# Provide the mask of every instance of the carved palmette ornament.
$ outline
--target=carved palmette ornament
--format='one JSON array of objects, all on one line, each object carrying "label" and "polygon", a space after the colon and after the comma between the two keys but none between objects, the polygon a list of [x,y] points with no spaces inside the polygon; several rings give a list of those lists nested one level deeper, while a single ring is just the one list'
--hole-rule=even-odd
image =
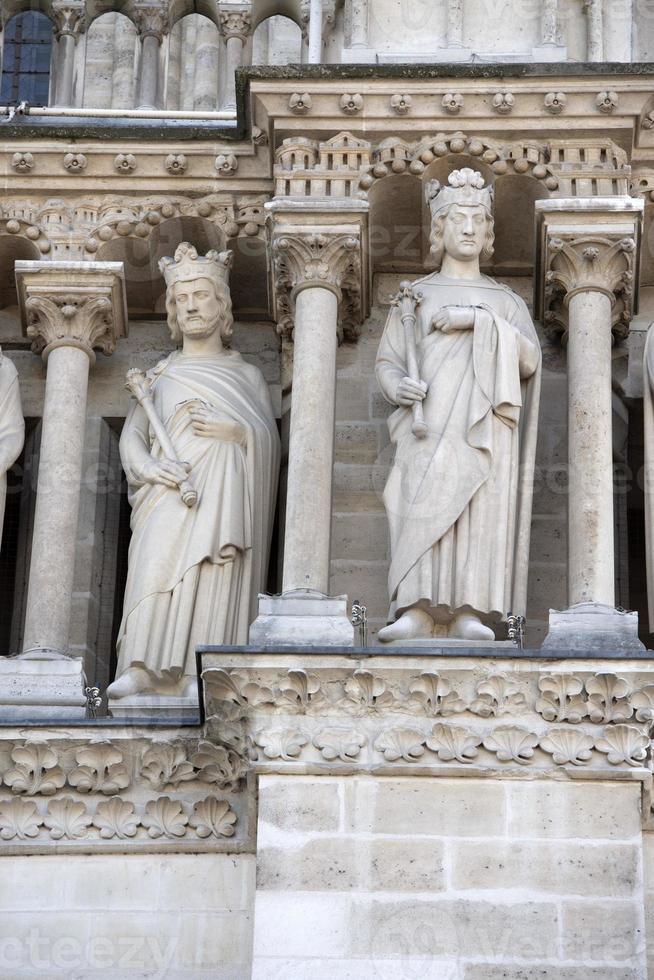
[{"label": "carved palmette ornament", "polygon": [[433,729],[431,736],[427,738],[426,744],[429,749],[437,754],[439,759],[446,762],[455,761],[465,764],[471,762],[478,754],[478,748],[482,743],[482,736],[461,727],[442,724],[436,724]]},{"label": "carved palmette ornament", "polygon": [[207,838],[211,836],[220,837],[229,837],[234,835],[237,816],[227,802],[208,797],[204,800],[196,803],[189,819],[190,826],[195,829],[197,836],[201,838]]},{"label": "carved palmette ornament", "polygon": [[523,728],[512,726],[498,726],[491,734],[486,736],[483,741],[484,748],[496,754],[499,761],[504,762],[515,762],[521,764],[527,763],[533,756],[539,741],[538,735]]},{"label": "carved palmette ornament", "polygon": [[323,757],[329,761],[339,759],[344,762],[352,761],[358,757],[367,740],[365,736],[357,731],[334,728],[321,730],[313,739],[313,745],[320,750]]},{"label": "carved palmette ornament", "polygon": [[413,762],[424,754],[424,745],[425,737],[421,732],[407,728],[398,728],[382,732],[374,743],[374,748],[383,755],[387,761],[394,762],[402,759],[407,762]]},{"label": "carved palmette ornament", "polygon": [[87,837],[91,820],[85,804],[70,797],[63,797],[49,802],[44,822],[45,826],[49,829],[50,837],[55,840],[68,839],[74,840]]},{"label": "carved palmette ornament", "polygon": [[0,839],[7,841],[15,839],[27,840],[37,837],[43,821],[38,812],[36,804],[31,800],[24,800],[19,797],[0,803]]},{"label": "carved palmette ornament", "polygon": [[604,729],[603,737],[595,742],[596,749],[607,755],[608,762],[612,765],[619,765],[625,763],[634,767],[641,766],[647,758],[650,746],[650,738],[633,725],[619,724]]},{"label": "carved palmette ornament", "polygon": [[590,720],[594,723],[607,723],[613,721],[625,721],[630,718],[633,712],[633,706],[628,702],[629,686],[626,681],[612,673],[607,672],[597,674],[586,681],[586,690],[589,696],[588,703],[588,713]]},{"label": "carved palmette ornament", "polygon": [[138,827],[138,818],[135,814],[135,808],[133,803],[116,797],[108,801],[98,804],[92,821],[94,826],[99,829],[101,838],[108,839],[115,837],[122,839],[132,838],[136,835]]},{"label": "carved palmette ornament", "polygon": [[564,674],[543,676],[539,679],[538,686],[542,696],[536,702],[536,710],[547,721],[554,721],[558,722],[567,721],[574,724],[578,723],[587,715],[587,705],[582,693],[584,686],[583,681],[574,675]]},{"label": "carved palmette ornament", "polygon": [[426,714],[433,716],[438,715],[446,716],[466,710],[465,702],[460,698],[457,692],[453,691],[449,682],[435,673],[423,672],[419,677],[410,682],[408,690],[409,690],[410,699],[422,707]]},{"label": "carved palmette ornament", "polygon": [[559,729],[550,731],[540,739],[540,748],[545,752],[551,755],[554,763],[560,765],[572,764],[577,766],[582,765],[591,759],[594,742],[592,737],[584,732],[571,729]]},{"label": "carved palmette ornament", "polygon": [[187,760],[185,746],[165,743],[150,746],[143,754],[141,762],[141,774],[150,784],[155,789],[162,789],[166,786],[178,786],[180,783],[194,779],[196,774],[193,765]]},{"label": "carved palmette ornament", "polygon": [[104,795],[113,795],[128,787],[130,783],[130,778],[123,760],[123,755],[118,749],[109,743],[98,743],[79,748],[76,752],[77,767],[70,773],[68,778],[69,784],[77,789],[81,793],[93,793],[98,792]]},{"label": "carved palmette ornament", "polygon": [[301,732],[293,729],[279,729],[270,731],[262,731],[254,736],[254,743],[263,750],[264,756],[269,759],[281,759],[290,761],[298,758],[304,746],[308,744],[309,740],[308,736]]},{"label": "carved palmette ornament", "polygon": [[187,833],[188,818],[180,801],[172,801],[169,797],[165,796],[155,800],[149,801],[146,805],[144,814],[141,819],[141,824],[146,828],[149,837],[155,839],[163,837],[176,838],[183,837]]},{"label": "carved palmette ornament", "polygon": [[16,765],[4,774],[4,782],[16,794],[52,796],[65,784],[65,774],[58,764],[59,760],[57,752],[45,743],[35,740],[13,748],[11,758]]}]

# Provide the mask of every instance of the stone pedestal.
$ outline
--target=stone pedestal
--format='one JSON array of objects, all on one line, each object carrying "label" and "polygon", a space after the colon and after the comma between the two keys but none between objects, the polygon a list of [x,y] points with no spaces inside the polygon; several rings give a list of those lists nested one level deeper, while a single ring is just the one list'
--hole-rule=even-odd
[{"label": "stone pedestal", "polygon": [[591,651],[622,652],[626,655],[638,650],[645,650],[645,645],[638,639],[638,614],[634,612],[621,611],[609,605],[591,602],[577,604],[564,611],[549,610],[549,631],[542,645],[543,651],[577,651],[581,654]]},{"label": "stone pedestal", "polygon": [[86,697],[84,692],[86,680],[81,659],[57,656],[46,650],[35,650],[27,654],[0,659],[0,722],[66,721],[83,719],[86,714]]},{"label": "stone pedestal", "polygon": [[110,699],[108,706],[110,716],[127,724],[131,724],[151,721],[176,723],[181,725],[198,724],[200,719],[199,701],[197,697],[169,696],[139,694],[134,696],[121,699]]},{"label": "stone pedestal", "polygon": [[263,595],[259,596],[259,614],[249,632],[249,644],[263,647],[297,645],[352,646],[354,642],[354,628],[348,616],[347,596],[331,597],[315,592],[298,590],[273,597]]}]

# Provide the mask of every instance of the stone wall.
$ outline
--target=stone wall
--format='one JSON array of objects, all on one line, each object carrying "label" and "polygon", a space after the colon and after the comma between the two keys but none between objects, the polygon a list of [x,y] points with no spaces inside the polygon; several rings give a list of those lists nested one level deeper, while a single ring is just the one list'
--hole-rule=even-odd
[{"label": "stone wall", "polygon": [[100,976],[117,980],[132,977],[214,977],[218,980],[241,980],[250,974],[252,918],[255,866],[253,855],[202,854],[67,856],[65,860],[57,856],[3,856],[2,867],[3,884],[0,917],[0,977],[79,977]]},{"label": "stone wall", "polygon": [[257,874],[253,976],[319,980],[420,977],[447,980],[642,980],[646,975],[639,786],[597,781],[509,780],[482,783],[474,779],[409,777],[401,778],[266,776],[260,779]]}]

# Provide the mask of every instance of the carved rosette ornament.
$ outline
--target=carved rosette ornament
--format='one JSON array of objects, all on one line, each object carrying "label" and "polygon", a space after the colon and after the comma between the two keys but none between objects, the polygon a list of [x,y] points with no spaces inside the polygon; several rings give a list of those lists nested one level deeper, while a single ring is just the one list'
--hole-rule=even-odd
[{"label": "carved rosette ornament", "polygon": [[549,235],[547,241],[548,266],[545,275],[545,299],[546,303],[545,322],[551,327],[566,331],[567,317],[566,312],[572,297],[579,292],[598,291],[607,296],[612,303],[612,328],[615,339],[621,339],[627,334],[631,318],[634,287],[634,261],[636,254],[636,240],[633,236],[617,237],[602,234],[596,235],[591,231],[588,235],[569,232]]},{"label": "carved rosette ornament", "polygon": [[274,284],[276,315],[278,330],[282,335],[292,337],[294,318],[293,310],[295,297],[300,290],[312,286],[328,288],[337,295],[339,302],[339,336],[352,338],[362,317],[361,282],[362,271],[361,260],[361,244],[359,235],[337,232],[308,230],[299,232],[275,234],[272,241],[272,271]]}]

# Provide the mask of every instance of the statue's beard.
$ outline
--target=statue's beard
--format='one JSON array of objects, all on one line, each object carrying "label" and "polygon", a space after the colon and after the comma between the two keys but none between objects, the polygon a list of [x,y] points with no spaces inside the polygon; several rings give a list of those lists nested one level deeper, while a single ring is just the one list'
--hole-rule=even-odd
[{"label": "statue's beard", "polygon": [[194,317],[187,317],[179,324],[183,335],[198,338],[209,337],[213,335],[218,328],[220,321],[220,317],[216,316],[209,318],[203,315],[199,314]]}]

